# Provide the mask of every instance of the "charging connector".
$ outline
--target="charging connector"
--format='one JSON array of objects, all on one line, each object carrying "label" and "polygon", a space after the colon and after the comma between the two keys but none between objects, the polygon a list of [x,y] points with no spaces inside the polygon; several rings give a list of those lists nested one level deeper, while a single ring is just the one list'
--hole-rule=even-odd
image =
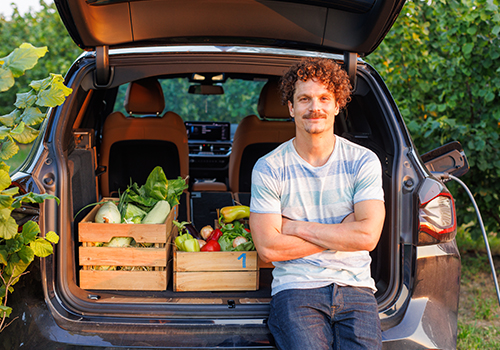
[{"label": "charging connector", "polygon": [[465,183],[455,176],[447,173],[433,173],[432,174],[443,181],[453,180],[457,182],[464,188],[472,202],[477,215],[478,220],[483,236],[490,265],[495,286],[498,300],[500,307],[500,292],[494,264],[489,244],[480,211],[474,198],[472,193],[469,189],[465,184]]}]

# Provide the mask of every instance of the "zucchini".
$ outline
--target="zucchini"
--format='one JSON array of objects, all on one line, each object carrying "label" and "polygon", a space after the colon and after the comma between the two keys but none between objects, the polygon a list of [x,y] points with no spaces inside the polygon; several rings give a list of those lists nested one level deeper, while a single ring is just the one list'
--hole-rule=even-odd
[{"label": "zucchini", "polygon": [[152,210],[148,212],[148,213],[143,219],[141,223],[144,224],[159,224],[164,223],[166,219],[170,212],[170,205],[167,201],[163,200],[159,200],[155,205]]}]

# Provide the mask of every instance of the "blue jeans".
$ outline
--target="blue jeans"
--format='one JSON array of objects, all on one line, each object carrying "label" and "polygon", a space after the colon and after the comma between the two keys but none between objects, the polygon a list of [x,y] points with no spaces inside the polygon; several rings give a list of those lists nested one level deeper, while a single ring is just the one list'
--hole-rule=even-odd
[{"label": "blue jeans", "polygon": [[380,322],[376,300],[371,289],[367,288],[345,287],[332,284],[325,287],[314,289],[296,289],[284,290],[273,296],[271,303],[271,310],[268,325],[278,349],[283,350],[295,350],[343,349],[347,350],[364,349],[382,349]]}]

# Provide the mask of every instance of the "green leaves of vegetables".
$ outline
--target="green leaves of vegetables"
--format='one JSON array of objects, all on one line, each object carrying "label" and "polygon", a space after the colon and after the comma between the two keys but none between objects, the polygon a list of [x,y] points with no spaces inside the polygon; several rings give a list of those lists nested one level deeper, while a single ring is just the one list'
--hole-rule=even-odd
[{"label": "green leaves of vegetables", "polygon": [[165,200],[167,196],[168,192],[168,181],[164,172],[161,167],[157,166],[153,170],[149,175],[146,182],[144,186],[144,191],[147,196],[159,200]]},{"label": "green leaves of vegetables", "polygon": [[[252,238],[251,233],[245,230],[244,226],[238,221],[233,222],[235,223],[230,224],[226,224],[220,227],[223,233],[223,235],[219,238],[218,242],[220,245],[222,251],[247,251],[256,250]],[[233,240],[239,236],[243,236],[249,241],[239,245],[235,248],[233,248]]]},{"label": "green leaves of vegetables", "polygon": [[149,175],[145,184],[139,187],[136,183],[130,184],[123,194],[120,195],[120,200],[118,208],[123,218],[126,216],[127,206],[130,203],[147,212],[159,201],[164,200],[168,201],[172,208],[179,203],[179,198],[183,191],[188,188],[186,182],[182,177],[178,177],[178,179],[168,180],[161,166],[156,166]]}]

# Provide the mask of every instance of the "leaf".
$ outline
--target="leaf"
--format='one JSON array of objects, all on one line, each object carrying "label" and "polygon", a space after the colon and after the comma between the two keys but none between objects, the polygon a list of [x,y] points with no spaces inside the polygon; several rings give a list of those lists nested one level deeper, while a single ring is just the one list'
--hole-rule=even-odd
[{"label": "leaf", "polygon": [[468,28],[466,32],[467,32],[467,34],[471,35],[475,35],[477,31],[477,27],[476,26],[472,26]]},{"label": "leaf", "polygon": [[36,139],[40,132],[40,131],[33,128],[29,126],[25,126],[23,122],[23,129],[21,133],[17,134],[11,134],[12,137],[18,142],[22,144],[28,144],[32,142]]},{"label": "leaf", "polygon": [[10,135],[11,128],[9,127],[4,126],[0,126],[0,140],[2,140],[6,138],[6,137]]},{"label": "leaf", "polygon": [[[0,117],[0,123],[4,124],[3,125],[11,127],[14,126],[16,119],[18,119],[21,115],[21,111],[18,109],[14,109],[13,111],[8,114],[4,115]],[[4,138],[2,137],[0,136],[0,138]]]},{"label": "leaf", "polygon": [[[25,262],[19,258],[18,258],[16,263],[9,263],[9,264],[5,270],[6,273],[14,277],[16,277],[25,272],[30,263]],[[17,283],[18,280],[15,280],[13,284]],[[18,256],[17,254],[13,254],[13,256]]]},{"label": "leaf", "polygon": [[20,208],[21,204],[24,203],[42,203],[44,200],[49,199],[54,199],[56,200],[58,204],[60,204],[60,200],[56,196],[48,194],[38,194],[31,192],[29,193],[15,197],[13,204],[12,203],[13,208]]},{"label": "leaf", "polygon": [[51,231],[50,231],[46,233],[45,238],[47,240],[52,243],[57,244],[59,241],[59,237],[55,232]]},{"label": "leaf", "polygon": [[0,161],[0,170],[5,170],[6,172],[10,174],[10,166],[5,163],[4,161]]},{"label": "leaf", "polygon": [[33,249],[30,247],[23,245],[23,246],[19,252],[18,251],[18,255],[23,262],[26,263],[31,263],[34,259],[35,255]]},{"label": "leaf", "polygon": [[37,101],[37,97],[34,91],[32,89],[31,91],[23,93],[17,93],[16,96],[16,101],[14,104],[17,108],[22,109],[24,109],[32,106]]},{"label": "leaf", "polygon": [[6,317],[10,317],[11,311],[12,313],[12,308],[7,306],[1,305],[0,306],[0,318]]},{"label": "leaf", "polygon": [[4,208],[0,209],[0,220],[7,220],[7,218],[11,215],[12,211],[13,208],[11,207],[7,208]]},{"label": "leaf", "polygon": [[15,220],[11,217],[10,217],[6,220],[0,220],[0,238],[2,238],[8,240],[13,238],[17,233],[18,226]]},{"label": "leaf", "polygon": [[3,209],[10,208],[12,205],[14,201],[13,197],[10,195],[8,195],[0,194],[0,208]]},{"label": "leaf", "polygon": [[23,133],[24,131],[25,126],[24,122],[20,122],[16,127],[11,130],[11,135],[19,135]]},{"label": "leaf", "polygon": [[36,241],[30,243],[30,246],[33,250],[35,255],[39,257],[46,257],[52,254],[53,252],[53,248],[50,242],[42,238],[39,238],[35,240]]},{"label": "leaf", "polygon": [[168,192],[166,200],[168,201],[171,207],[173,207],[179,203],[179,199],[182,194],[183,191],[188,188],[188,185],[187,185],[185,180],[180,176],[176,179],[172,179],[168,180]]},{"label": "leaf", "polygon": [[500,32],[500,25],[495,25],[492,29],[491,33],[495,36],[499,36],[498,35]]},{"label": "leaf", "polygon": [[468,43],[462,46],[462,52],[467,55],[471,53],[474,47],[474,43]]},{"label": "leaf", "polygon": [[72,89],[66,87],[63,83],[64,79],[61,75],[57,74],[51,74],[52,80],[49,88],[41,91],[38,96],[36,103],[38,106],[49,107],[55,107],[61,105],[64,101],[66,97],[72,93]]},{"label": "leaf", "polygon": [[6,57],[2,59],[4,62],[3,68],[9,68],[15,78],[23,75],[25,71],[30,69],[34,67],[37,63],[39,58],[43,57],[48,51],[47,47],[42,47],[38,48],[28,43],[24,43],[14,50]]},{"label": "leaf", "polygon": [[[9,174],[6,170],[2,169],[0,169],[0,191],[2,191],[11,185],[11,181],[12,182]],[[3,192],[2,194],[4,194]]]},{"label": "leaf", "polygon": [[2,249],[0,249],[0,263],[4,265],[7,265],[8,254],[6,250]]},{"label": "leaf", "polygon": [[2,67],[0,67],[0,92],[3,92],[8,90],[13,86],[15,82],[14,77],[10,69],[6,69]]},{"label": "leaf", "polygon": [[39,108],[34,107],[30,107],[30,108],[25,109],[21,116],[21,120],[28,126],[38,125],[39,124],[43,121],[45,117],[45,113],[42,113]]},{"label": "leaf", "polygon": [[0,158],[4,160],[7,160],[11,158],[16,154],[17,154],[19,150],[19,146],[9,138],[2,143],[0,153]]},{"label": "leaf", "polygon": [[494,100],[495,96],[495,95],[492,91],[488,91],[485,97],[484,98],[484,99],[486,102],[490,102]]},{"label": "leaf", "polygon": [[44,90],[50,87],[51,83],[53,80],[52,76],[50,76],[46,78],[41,80],[32,81],[29,85],[32,88],[36,91]]},{"label": "leaf", "polygon": [[151,197],[158,200],[163,200],[167,197],[168,191],[168,181],[165,174],[163,170],[160,166],[156,166],[150,173],[144,186],[145,191],[147,196]]},{"label": "leaf", "polygon": [[22,230],[20,235],[23,242],[23,244],[28,244],[34,241],[37,237],[40,232],[41,232],[39,226],[36,222],[32,221],[28,221],[23,225]]}]

